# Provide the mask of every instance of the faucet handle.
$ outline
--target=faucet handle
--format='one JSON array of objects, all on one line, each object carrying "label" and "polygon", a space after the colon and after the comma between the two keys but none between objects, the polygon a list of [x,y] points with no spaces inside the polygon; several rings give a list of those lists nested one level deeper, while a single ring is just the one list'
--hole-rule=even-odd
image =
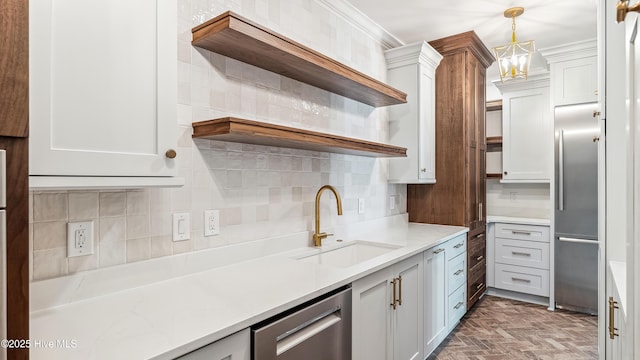
[{"label": "faucet handle", "polygon": [[334,234],[332,233],[323,233],[325,234],[325,238],[329,236],[334,236]]}]

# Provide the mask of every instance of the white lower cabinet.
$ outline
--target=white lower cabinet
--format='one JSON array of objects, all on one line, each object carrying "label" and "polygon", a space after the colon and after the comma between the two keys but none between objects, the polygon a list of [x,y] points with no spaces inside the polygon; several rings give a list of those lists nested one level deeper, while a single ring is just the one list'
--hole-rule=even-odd
[{"label": "white lower cabinet", "polygon": [[424,266],[425,278],[424,299],[425,303],[424,308],[424,357],[427,357],[446,337],[448,333],[447,318],[446,312],[448,296],[446,285],[447,262],[445,256],[445,249],[444,244],[430,249],[424,252]]},{"label": "white lower cabinet", "polygon": [[250,360],[251,356],[250,329],[248,328],[239,332],[226,337],[183,356],[178,359],[182,360]]},{"label": "white lower cabinet", "polygon": [[466,233],[446,242],[424,251],[424,275],[425,279],[424,294],[424,343],[423,358],[428,357],[446,337],[457,324],[466,312]]},{"label": "white lower cabinet", "polygon": [[413,360],[422,359],[423,333],[423,255],[419,254],[356,281],[352,285],[353,313],[352,328],[353,340],[352,338],[353,359],[372,360],[380,359]]},{"label": "white lower cabinet", "polygon": [[491,269],[492,276],[491,283],[495,288],[539,296],[548,297],[550,293],[550,234],[548,226],[518,224],[496,223],[493,227],[490,240],[492,252],[490,257],[491,261],[488,265]]}]

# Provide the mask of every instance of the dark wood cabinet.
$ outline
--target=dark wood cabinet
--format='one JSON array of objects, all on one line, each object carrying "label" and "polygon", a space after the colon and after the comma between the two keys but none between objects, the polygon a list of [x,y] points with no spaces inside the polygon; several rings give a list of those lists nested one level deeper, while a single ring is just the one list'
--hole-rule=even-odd
[{"label": "dark wood cabinet", "polygon": [[486,105],[485,101],[486,69],[494,60],[493,56],[473,31],[428,42],[444,57],[436,71],[436,185],[408,185],[408,205],[409,221],[415,222],[465,226],[470,229],[467,240],[467,285],[467,307],[471,307],[486,288],[485,236],[486,222],[486,181],[485,160],[486,148],[485,121]]},{"label": "dark wood cabinet", "polygon": [[[28,131],[29,127],[28,110],[29,106],[28,95],[28,0],[0,0],[0,6],[3,10],[0,16],[0,42],[3,48],[0,52],[0,149],[6,150],[6,263],[0,264],[5,266],[7,295],[7,327],[6,338],[11,339],[29,339],[29,275],[28,176]],[[7,359],[12,360],[29,358],[28,348],[8,348]]]}]

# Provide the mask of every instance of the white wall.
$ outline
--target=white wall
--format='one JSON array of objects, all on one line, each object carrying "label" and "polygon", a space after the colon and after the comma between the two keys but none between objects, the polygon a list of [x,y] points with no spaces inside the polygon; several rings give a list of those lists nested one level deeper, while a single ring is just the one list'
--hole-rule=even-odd
[{"label": "white wall", "polygon": [[[379,41],[314,0],[180,0],[178,9],[179,31],[178,56],[178,131],[179,175],[187,181],[183,188],[122,191],[40,192],[31,194],[30,229],[33,253],[33,280],[62,276],[76,272],[259,239],[313,229],[313,204],[316,190],[323,184],[336,185],[343,197],[344,216],[336,216],[335,202],[327,192],[323,197],[322,210],[323,228],[393,215],[406,210],[406,186],[386,184],[387,160],[243,144],[191,139],[191,122],[225,116],[237,116],[382,142],[388,139],[387,109],[375,108],[222,56],[191,46],[191,28],[227,10],[236,12],[369,75],[384,81],[386,69],[382,45]],[[95,255],[66,259],[66,223],[73,220],[91,220],[95,222],[96,251]],[[171,242],[171,213],[188,211],[191,216],[191,239],[183,242]],[[203,237],[203,211],[207,209],[221,209],[221,235],[212,237]],[[365,198],[366,214],[357,215],[357,198]],[[388,210],[391,194],[396,202],[396,210]]]}]

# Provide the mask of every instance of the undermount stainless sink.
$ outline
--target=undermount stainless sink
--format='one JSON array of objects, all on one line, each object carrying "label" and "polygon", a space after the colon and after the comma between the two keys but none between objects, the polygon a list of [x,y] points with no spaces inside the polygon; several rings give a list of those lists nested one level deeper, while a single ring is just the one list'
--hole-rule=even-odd
[{"label": "undermount stainless sink", "polygon": [[295,258],[300,261],[312,262],[317,264],[344,268],[353,266],[363,262],[385,254],[401,247],[394,245],[362,241],[353,241],[340,246],[335,247],[320,251],[319,253],[307,254]]}]

